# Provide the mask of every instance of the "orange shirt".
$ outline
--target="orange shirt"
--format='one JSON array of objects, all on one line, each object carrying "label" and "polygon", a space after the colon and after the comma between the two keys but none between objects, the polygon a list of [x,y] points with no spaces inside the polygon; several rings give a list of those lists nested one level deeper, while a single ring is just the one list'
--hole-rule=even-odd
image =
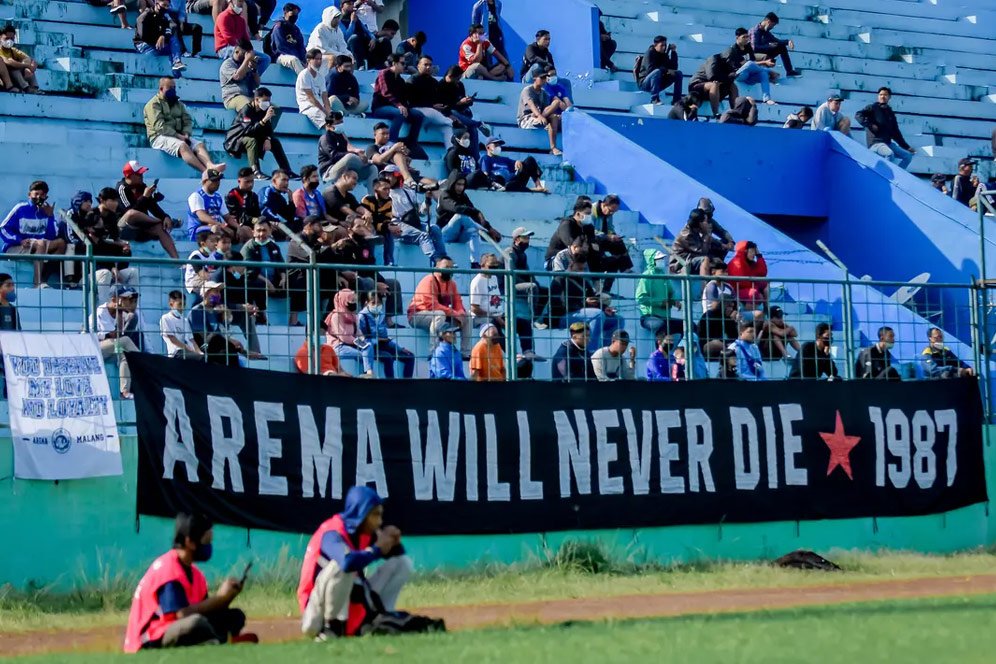
[{"label": "orange shirt", "polygon": [[419,282],[407,312],[410,319],[415,312],[426,311],[443,311],[446,315],[461,314],[466,313],[455,282],[451,281],[441,281],[435,274],[429,274]]},{"label": "orange shirt", "polygon": [[[340,369],[340,362],[332,346],[328,344],[321,344],[320,349],[320,375],[329,372],[339,373]],[[308,353],[307,342],[305,341],[298,350],[295,355],[294,363],[297,369],[300,373],[308,374]]]},{"label": "orange shirt", "polygon": [[504,361],[504,352],[499,344],[492,344],[482,338],[474,347],[471,354],[470,366],[472,374],[478,373],[473,379],[477,381],[506,381]]}]

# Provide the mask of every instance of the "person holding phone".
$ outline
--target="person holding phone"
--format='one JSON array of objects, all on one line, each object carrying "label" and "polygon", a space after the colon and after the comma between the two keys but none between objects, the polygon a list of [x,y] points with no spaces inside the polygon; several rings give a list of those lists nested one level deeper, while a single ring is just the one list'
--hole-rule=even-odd
[{"label": "person holding phone", "polygon": [[[30,184],[28,192],[28,200],[15,205],[0,224],[0,245],[4,254],[58,255],[65,254],[67,245],[66,241],[59,237],[59,230],[54,215],[53,205],[48,201],[49,187],[45,181],[37,180]],[[39,287],[42,282],[43,260],[38,260],[33,263],[34,269],[34,286]]]},{"label": "person holding phone", "polygon": [[[371,487],[354,486],[347,492],[343,511],[321,524],[309,541],[304,557],[297,594],[302,617],[302,633],[321,641],[347,636],[355,636],[379,614],[394,612],[401,591],[413,571],[413,565],[401,542],[401,532],[396,526],[384,525],[384,501]],[[368,569],[377,562],[378,568],[368,575]],[[353,593],[357,585],[365,592]]]},{"label": "person holding phone", "polygon": [[128,653],[152,649],[228,643],[258,643],[256,634],[242,631],[246,620],[245,612],[230,607],[243,588],[249,568],[240,580],[231,577],[224,580],[216,593],[210,596],[204,574],[194,563],[208,561],[212,555],[213,525],[207,517],[197,514],[179,513],[176,519],[173,548],[155,560],[143,576],[135,591],[129,615],[123,649]]}]

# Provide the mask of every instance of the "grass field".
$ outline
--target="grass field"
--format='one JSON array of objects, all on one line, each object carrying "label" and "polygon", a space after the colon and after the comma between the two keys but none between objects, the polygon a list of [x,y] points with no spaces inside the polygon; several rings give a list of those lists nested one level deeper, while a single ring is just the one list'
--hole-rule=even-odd
[{"label": "grass field", "polygon": [[[830,555],[845,569],[844,573],[806,572],[782,569],[760,563],[709,563],[664,567],[636,566],[615,559],[595,547],[564,548],[548,560],[529,565],[489,567],[457,574],[419,574],[402,594],[401,603],[405,608],[523,602],[527,601],[625,595],[851,583],[857,581],[918,578],[992,573],[996,568],[996,556],[985,552],[940,556],[889,553]],[[66,594],[42,589],[25,592],[0,587],[0,634],[55,628],[74,629],[124,624],[136,578],[108,575],[102,580],[81,580],[78,590]],[[297,616],[298,611],[294,595],[299,563],[290,559],[283,568],[267,570],[252,580],[236,604],[251,617]]]},{"label": "grass field", "polygon": [[[796,662],[806,660],[847,663],[879,661],[936,662],[991,662],[996,651],[996,630],[991,629],[996,603],[996,596],[978,596],[970,598],[868,603],[793,610],[682,617],[669,619],[570,624],[554,626],[472,631],[444,634],[354,639],[322,644],[300,643],[212,648],[142,655],[140,662],[180,663],[202,657],[214,664],[271,662],[322,663],[345,657],[353,661],[370,661],[374,658],[410,662],[594,662],[598,661],[631,662],[640,660],[686,662]],[[27,657],[24,662],[80,664],[111,661],[129,656],[100,654]]]}]

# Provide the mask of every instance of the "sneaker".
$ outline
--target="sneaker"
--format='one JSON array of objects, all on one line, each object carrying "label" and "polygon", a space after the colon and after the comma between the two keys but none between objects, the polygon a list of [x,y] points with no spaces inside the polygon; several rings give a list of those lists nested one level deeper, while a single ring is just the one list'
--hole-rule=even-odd
[{"label": "sneaker", "polygon": [[502,185],[498,183],[493,183],[491,186],[491,190],[493,191],[500,192],[504,192],[506,188]]},{"label": "sneaker", "polygon": [[249,632],[245,632],[232,637],[230,643],[235,644],[245,643],[252,644],[259,644],[259,637],[255,633]]},{"label": "sneaker", "polygon": [[535,321],[533,324],[534,329],[539,330],[544,330],[548,329],[549,326],[547,324],[540,321]]},{"label": "sneaker", "polygon": [[345,625],[342,621],[336,620],[330,620],[315,638],[315,642],[324,642],[346,636],[345,635]]},{"label": "sneaker", "polygon": [[794,70],[790,72],[786,72],[786,76],[789,77],[798,77],[802,76],[802,72],[799,70]]},{"label": "sneaker", "polygon": [[258,170],[253,172],[253,175],[256,180],[270,180],[270,177],[259,171]]},{"label": "sneaker", "polygon": [[172,69],[175,71],[182,71],[186,69],[187,67],[182,61],[178,61],[172,65]]},{"label": "sneaker", "polygon": [[486,123],[481,123],[479,128],[479,132],[487,138],[492,137],[492,128]]},{"label": "sneaker", "polygon": [[121,5],[119,6],[113,6],[109,8],[109,12],[113,15],[115,15],[126,12],[127,10],[126,6]]}]

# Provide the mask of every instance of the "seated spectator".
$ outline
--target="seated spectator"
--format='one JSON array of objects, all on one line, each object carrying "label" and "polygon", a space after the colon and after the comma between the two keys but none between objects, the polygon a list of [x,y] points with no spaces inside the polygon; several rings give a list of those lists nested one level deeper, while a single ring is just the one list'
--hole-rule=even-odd
[{"label": "seated spectator", "polygon": [[301,175],[302,186],[294,191],[292,195],[292,201],[295,207],[295,215],[302,219],[313,216],[318,218],[320,225],[334,221],[327,214],[323,195],[319,192],[320,180],[318,167],[312,164],[302,166]]},{"label": "seated spectator", "polygon": [[[616,330],[613,334],[609,345],[600,348],[594,352],[591,358],[592,366],[597,380],[601,382],[620,380],[635,380],[636,346],[631,346],[628,333],[624,330]],[[629,357],[625,357],[627,349]]]},{"label": "seated spectator", "polygon": [[[409,92],[401,73],[402,66],[399,60],[392,56],[388,58],[387,67],[379,72],[375,82],[370,116],[390,121],[390,142],[404,142],[411,154],[418,158],[426,158],[426,153],[419,145],[418,140],[425,117],[421,112],[413,108],[408,98]],[[404,139],[400,139],[400,131],[406,124],[408,128],[408,134]]]},{"label": "seated spectator", "polygon": [[889,104],[892,96],[891,89],[883,86],[878,91],[877,101],[856,113],[855,118],[865,129],[867,147],[874,153],[887,160],[893,160],[904,170],[908,168],[916,152],[915,148],[908,144],[899,128],[895,113]]},{"label": "seated spectator", "polygon": [[737,374],[740,380],[749,381],[761,381],[766,380],[762,357],[755,341],[755,327],[753,321],[745,321],[740,324],[739,337],[731,347],[736,352],[737,362]]},{"label": "seated spectator", "polygon": [[[407,98],[410,106],[422,114],[424,118],[423,127],[439,127],[442,133],[444,145],[450,145],[453,137],[455,120],[442,112],[444,107],[440,101],[439,88],[440,84],[434,76],[435,67],[432,58],[426,54],[419,58],[415,75],[410,78],[407,84]],[[472,145],[471,149],[476,154],[479,150],[479,145]]]},{"label": "seated spectator", "polygon": [[835,94],[828,97],[827,101],[822,104],[816,109],[810,129],[825,131],[839,131],[844,134],[850,136],[851,124],[850,119],[841,112],[842,98]]},{"label": "seated spectator", "polygon": [[[382,69],[387,61],[392,56],[394,49],[393,41],[400,30],[398,22],[393,19],[385,20],[382,27],[378,30],[376,23],[366,24],[356,20],[351,21],[350,33],[347,37],[347,43],[354,58],[360,67],[372,70]],[[346,9],[345,1],[342,6],[345,13]],[[362,4],[357,11],[363,10]]]},{"label": "seated spectator", "polygon": [[830,325],[824,322],[816,325],[816,340],[803,343],[799,350],[788,377],[794,379],[837,380],[841,378],[831,353],[832,341],[832,333]]},{"label": "seated spectator", "polygon": [[[475,327],[489,323],[494,324],[502,333],[506,328],[506,302],[495,272],[503,268],[498,256],[492,253],[484,253],[481,258],[481,271],[472,278],[470,285],[470,310],[472,317],[472,323]],[[537,360],[533,347],[532,325],[528,319],[516,317],[514,324],[515,332],[521,347],[523,359]]]},{"label": "seated spectator", "polygon": [[437,271],[422,278],[417,287],[408,309],[408,318],[410,326],[425,330],[438,339],[442,331],[453,326],[461,331],[461,353],[469,356],[471,345],[472,324],[471,317],[464,307],[456,285],[452,279],[453,275],[449,271],[453,266],[453,261],[446,256],[438,260],[436,264]]},{"label": "seated spectator", "polygon": [[276,122],[279,118],[277,109],[271,104],[271,93],[268,88],[262,87],[256,90],[253,100],[239,111],[225,138],[225,149],[232,157],[241,158],[242,154],[246,154],[255,179],[267,179],[261,169],[261,160],[268,152],[272,154],[279,168],[295,178],[281,142],[274,134]]},{"label": "seated spectator", "polygon": [[875,344],[861,350],[855,365],[855,377],[861,379],[880,379],[900,382],[901,378],[899,371],[893,366],[893,359],[890,351],[895,345],[895,334],[893,329],[887,326],[879,327],[877,334],[878,340]]},{"label": "seated spectator", "polygon": [[[317,373],[323,376],[332,376],[347,377],[352,375],[342,369],[339,360],[332,345],[327,343],[323,343],[319,345],[319,363]],[[294,358],[295,367],[300,374],[308,374],[309,356],[308,341],[306,338],[296,352]]]},{"label": "seated spectator", "polygon": [[590,327],[589,344],[592,352],[608,343],[614,330],[625,328],[625,321],[611,305],[611,297],[597,288],[592,278],[572,276],[572,273],[590,272],[587,246],[582,238],[577,238],[569,248],[558,253],[551,262],[552,270],[560,274],[551,281],[550,298],[550,310],[551,320],[554,326],[561,327],[566,317],[567,322],[584,322]]},{"label": "seated spectator", "polygon": [[429,377],[434,379],[455,380],[466,380],[463,365],[463,357],[456,350],[454,345],[455,339],[456,326],[445,324],[439,330],[437,335],[438,343],[433,349],[430,360],[429,371]]},{"label": "seated spectator", "polygon": [[676,351],[684,351],[680,348],[675,349],[672,336],[662,330],[656,334],[656,350],[649,356],[646,366],[646,379],[651,382],[669,382],[673,381],[672,372],[675,362]]},{"label": "seated spectator", "polygon": [[697,332],[702,344],[702,354],[708,359],[718,359],[726,348],[739,336],[739,327],[742,319],[736,307],[735,299],[721,300],[719,310],[704,312],[699,322]]},{"label": "seated spectator", "polygon": [[[393,201],[391,197],[391,189],[392,183],[389,178],[381,177],[374,181],[371,193],[361,199],[360,205],[368,211],[370,216],[372,227],[375,233],[384,239],[385,245],[389,242],[393,242],[394,236],[391,227],[393,220]],[[385,254],[389,252],[385,248]]]},{"label": "seated spectator", "polygon": [[694,122],[698,120],[699,99],[693,94],[688,94],[675,103],[670,110],[667,117],[671,120],[687,121]]},{"label": "seated spectator", "polygon": [[[14,302],[16,301],[16,288],[12,275],[5,273],[0,273],[0,331],[20,331],[21,328]],[[3,375],[2,366],[2,356],[0,356],[0,375]]]},{"label": "seated spectator", "polygon": [[182,48],[178,33],[180,29],[169,14],[170,0],[154,0],[151,7],[140,14],[136,23],[133,42],[138,54],[150,54],[168,57],[171,63],[171,67],[174,78],[179,78],[186,66],[182,61]]},{"label": "seated spectator", "polygon": [[504,351],[501,345],[501,335],[498,327],[492,323],[486,323],[480,329],[480,339],[472,349],[470,363],[471,380],[479,382],[501,382],[506,380],[504,357]]},{"label": "seated spectator", "polygon": [[306,42],[300,28],[296,25],[301,9],[297,4],[288,3],[283,6],[283,18],[275,23],[268,37],[271,50],[277,63],[293,71],[296,76],[305,68],[306,52]]},{"label": "seated spectator", "polygon": [[331,111],[325,119],[324,124],[325,131],[319,141],[318,149],[319,167],[324,181],[338,182],[343,174],[348,171],[354,172],[358,178],[362,178],[368,192],[372,190],[374,181],[378,175],[377,167],[370,162],[365,150],[352,145],[343,132],[343,114],[338,111]]},{"label": "seated spectator", "polygon": [[437,99],[443,113],[455,120],[467,130],[471,137],[471,145],[480,145],[479,133],[489,137],[492,131],[489,125],[475,119],[472,110],[476,96],[468,96],[464,85],[461,80],[464,71],[456,64],[448,69],[438,88]]},{"label": "seated spectator", "polygon": [[260,84],[259,64],[250,42],[246,40],[236,45],[229,56],[222,61],[219,71],[219,77],[221,88],[223,105],[228,109],[237,112],[252,102],[254,95]]},{"label": "seated spectator", "polygon": [[931,177],[930,182],[932,187],[941,193],[946,196],[950,196],[950,191],[947,185],[947,175],[942,173],[934,173]]},{"label": "seated spectator", "polygon": [[943,331],[936,327],[931,327],[928,331],[929,346],[924,349],[921,355],[921,362],[925,376],[929,379],[944,379],[976,376],[974,370],[966,363],[960,360],[944,343],[944,336]]},{"label": "seated spectator", "polygon": [[393,164],[385,169],[384,176],[391,180],[392,217],[391,233],[393,237],[391,241],[385,239],[384,258],[385,265],[394,265],[394,237],[404,244],[418,244],[424,253],[429,259],[430,265],[435,265],[438,260],[447,254],[441,231],[438,225],[422,222],[420,208],[429,204],[427,199],[420,205],[419,194],[404,185],[403,175]]},{"label": "seated spectator", "polygon": [[[772,81],[777,80],[777,75],[772,69],[775,64],[773,60],[756,54],[750,43],[748,31],[742,27],[735,30],[736,38],[735,43],[720,55],[728,62],[730,68],[734,73],[734,81],[747,85],[760,84],[763,102],[770,105],[775,104],[770,95],[770,86]],[[736,95],[731,95],[731,106],[732,100]]]},{"label": "seated spectator", "polygon": [[[243,0],[229,0],[229,6],[216,15],[214,23],[215,50],[218,57],[224,60],[230,56],[235,47],[252,39],[250,26],[245,17],[246,6],[254,7],[256,3]],[[261,77],[271,63],[270,57],[264,53],[254,51],[254,56],[257,60],[256,65],[256,70]]]},{"label": "seated spectator", "polygon": [[739,358],[736,351],[731,348],[725,348],[718,356],[718,366],[716,378],[722,380],[739,380],[738,369]]},{"label": "seated spectator", "polygon": [[345,170],[331,187],[326,188],[323,195],[327,215],[340,225],[344,225],[349,217],[353,215],[369,216],[369,212],[362,208],[359,201],[352,192],[356,189],[357,181],[357,173],[352,170]]},{"label": "seated spectator", "polygon": [[728,275],[728,266],[718,259],[713,258],[710,270],[712,278],[702,289],[702,307],[704,315],[714,316],[721,316],[726,304],[730,302],[736,307],[738,303],[735,286],[722,278]]},{"label": "seated spectator", "polygon": [[322,129],[331,110],[328,94],[322,83],[325,77],[325,71],[322,67],[322,55],[320,49],[310,48],[307,52],[306,67],[298,74],[295,86],[296,100],[300,114],[308,118],[316,128]]},{"label": "seated spectator", "polygon": [[302,220],[296,216],[296,207],[291,198],[291,190],[289,184],[290,174],[283,170],[278,169],[273,171],[269,184],[263,188],[260,194],[260,200],[262,208],[262,218],[267,219],[275,224],[284,222],[293,232],[297,232],[301,229]]},{"label": "seated spectator", "polygon": [[813,118],[814,113],[812,108],[808,106],[803,106],[795,113],[789,114],[782,128],[795,129],[804,129],[810,122]]},{"label": "seated spectator", "polygon": [[[249,351],[259,353],[260,347],[256,325],[266,325],[268,322],[265,310],[253,303],[250,299],[265,304],[265,297],[257,297],[255,293],[265,292],[265,285],[261,282],[251,283],[246,278],[247,267],[228,264],[219,267],[211,277],[211,281],[223,284],[222,301],[229,314],[228,321],[239,328],[247,341]],[[241,258],[236,253],[229,258]],[[263,359],[262,356],[255,358],[250,355],[250,359]]]},{"label": "seated spectator", "polygon": [[334,297],[334,310],[327,316],[325,321],[327,342],[332,345],[339,358],[358,361],[362,367],[362,377],[374,378],[373,365],[374,345],[364,337],[359,328],[358,308],[356,294],[352,289],[341,289]]},{"label": "seated spectator", "polygon": [[[701,207],[711,208],[713,204],[707,199],[702,199],[700,207],[691,211],[688,221],[672,243],[669,269],[672,274],[682,273],[709,276],[711,272],[711,258],[726,254],[726,247],[733,248],[732,237],[723,227],[711,220],[711,213]],[[714,236],[719,236],[723,241],[718,241]]]},{"label": "seated spectator", "polygon": [[491,188],[492,184],[490,180],[481,170],[479,158],[479,149],[472,145],[469,133],[461,129],[456,135],[451,137],[449,148],[444,156],[444,168],[448,176],[459,175],[464,176],[467,180],[467,187],[471,189]]},{"label": "seated spectator", "polygon": [[977,162],[970,158],[966,157],[959,160],[958,165],[958,172],[954,177],[952,183],[952,191],[951,195],[953,199],[967,207],[971,207],[973,200],[976,196],[978,185],[977,181],[973,183],[973,169]]},{"label": "seated spectator", "polygon": [[91,320],[91,327],[96,333],[102,356],[105,360],[115,355],[119,370],[119,388],[121,398],[128,400],[134,399],[131,390],[131,375],[125,353],[141,351],[126,331],[133,325],[138,298],[138,291],[128,286],[117,285],[111,288],[109,296],[106,302],[98,306]]},{"label": "seated spectator", "polygon": [[794,40],[780,40],[770,31],[780,22],[778,17],[774,12],[769,12],[762,21],[751,29],[749,35],[751,45],[756,54],[766,59],[773,59],[780,56],[788,77],[801,76],[801,72],[793,68],[788,51],[794,49]]},{"label": "seated spectator", "polygon": [[90,0],[90,4],[97,6],[107,7],[110,14],[118,19],[120,29],[132,29],[127,18],[127,11],[126,0]]},{"label": "seated spectator", "polygon": [[[262,209],[258,195],[254,191],[254,182],[257,176],[251,168],[245,167],[238,171],[237,186],[230,190],[225,199],[225,203],[230,213],[236,220],[239,226],[248,228],[250,233],[255,219],[262,215]],[[243,231],[240,238],[247,239],[248,235]]]},{"label": "seated spectator", "polygon": [[792,347],[797,354],[801,351],[796,329],[785,321],[783,311],[780,307],[774,306],[770,310],[769,320],[763,322],[763,312],[754,312],[755,327],[758,333],[757,338],[757,343],[765,359],[788,359],[788,347]]},{"label": "seated spectator", "polygon": [[715,207],[711,200],[707,197],[699,198],[698,208],[705,212],[711,225],[713,238],[709,251],[711,256],[721,259],[725,261],[727,254],[735,249],[735,243],[731,234],[727,231],[714,219]]},{"label": "seated spectator", "polygon": [[15,47],[16,29],[13,25],[7,23],[0,32],[0,62],[7,73],[2,80],[7,90],[18,89],[22,92],[33,94],[42,94],[37,83],[36,72],[38,68],[38,63],[24,52]]},{"label": "seated spectator", "polygon": [[[311,251],[319,255],[325,248],[322,227],[324,222],[322,217],[309,215],[304,217],[302,229],[298,235],[300,242],[293,238],[289,243],[287,257],[289,263],[296,264],[306,264],[311,262]],[[308,283],[307,275],[303,269],[297,268],[290,268],[287,272],[289,307],[288,327],[304,327],[299,320],[299,314],[307,310],[309,298],[307,289]],[[319,274],[319,288],[321,292],[321,281],[325,275]]]},{"label": "seated spectator", "polygon": [[182,292],[178,290],[173,290],[168,294],[168,298],[170,310],[160,318],[160,331],[168,357],[178,359],[204,360],[204,355],[195,342],[190,322],[185,315],[185,299]]},{"label": "seated spectator", "polygon": [[189,240],[195,240],[199,232],[207,231],[219,235],[226,235],[240,244],[251,237],[251,230],[239,224],[235,217],[231,215],[222,196],[218,192],[222,178],[221,174],[209,169],[203,174],[201,187],[188,197],[188,212],[185,230]]},{"label": "seated spectator", "polygon": [[676,106],[682,98],[682,89],[683,75],[679,68],[678,56],[676,46],[668,43],[667,36],[657,35],[644,55],[638,58],[638,66],[634,70],[636,81],[639,88],[645,92],[650,93],[652,103],[661,104],[660,94],[664,90],[673,83],[672,102]]},{"label": "seated spectator", "polygon": [[511,64],[503,53],[499,52],[484,35],[484,27],[479,24],[472,24],[468,31],[468,37],[461,43],[459,51],[458,65],[467,79],[482,79],[496,81],[513,81]]},{"label": "seated spectator", "polygon": [[[536,34],[536,40],[525,48],[519,75],[523,84],[530,84],[537,73],[544,70],[550,73],[556,69],[553,56],[549,48],[552,39],[549,30],[539,30]],[[569,80],[564,79],[559,82],[566,88],[568,98],[572,97],[572,88]]]},{"label": "seated spectator", "polygon": [[735,255],[728,265],[728,274],[733,277],[755,278],[759,281],[752,281],[746,280],[733,282],[741,307],[752,310],[762,309],[766,306],[770,296],[770,286],[768,282],[763,280],[768,274],[767,264],[763,256],[759,252],[755,242],[742,240],[736,244]]},{"label": "seated spectator", "polygon": [[424,178],[411,169],[411,163],[410,154],[406,145],[400,142],[390,142],[390,130],[387,124],[383,122],[379,122],[374,126],[373,143],[366,148],[365,156],[383,175],[389,166],[394,166],[394,172],[398,172],[407,186],[415,188],[417,184],[435,184],[435,181]]},{"label": "seated spectator", "polygon": [[314,50],[321,51],[322,59],[319,68],[326,71],[334,67],[337,56],[348,55],[350,52],[340,25],[342,16],[342,12],[338,7],[330,6],[323,9],[321,22],[314,28],[307,43],[309,53]]},{"label": "seated spectator", "polygon": [[542,179],[544,173],[535,158],[531,156],[516,161],[500,155],[506,142],[496,137],[490,137],[486,144],[486,156],[481,159],[480,166],[481,170],[495,189],[512,192],[525,192],[550,193]]},{"label": "seated spectator", "polygon": [[[92,196],[87,192],[78,192],[74,197],[71,204],[73,216],[78,226],[91,242],[94,256],[105,256],[117,258],[131,257],[131,249],[129,243],[120,239],[120,225],[127,226],[130,216],[142,214],[130,209],[123,215],[118,213],[120,202],[117,190],[106,186],[98,194],[98,206],[94,209],[92,205]],[[98,299],[104,302],[112,284],[117,283],[130,286],[137,286],[138,278],[138,269],[129,267],[128,262],[118,261],[96,263],[96,277],[98,288]],[[78,253],[85,253],[85,247],[82,252],[77,248]]]},{"label": "seated spectator", "polygon": [[668,272],[666,268],[667,256],[662,250],[648,249],[643,252],[646,268],[637,286],[635,295],[641,314],[640,322],[642,327],[656,335],[678,333],[683,329],[683,320],[671,318],[672,309],[681,309],[681,297],[668,277]]},{"label": "seated spectator", "polygon": [[532,83],[524,87],[520,94],[517,118],[518,126],[523,129],[545,128],[549,136],[551,154],[558,156],[562,154],[561,150],[557,147],[557,136],[560,132],[561,120],[559,113],[563,111],[563,103],[559,100],[551,100],[544,89],[548,79],[547,71],[535,70]]},{"label": "seated spectator", "polygon": [[606,29],[603,18],[602,10],[596,7],[599,19],[600,67],[607,70],[611,73],[619,71],[611,59],[617,49],[618,43],[612,39],[612,34]]},{"label": "seated spectator", "polygon": [[757,106],[753,98],[741,96],[737,97],[731,109],[723,113],[719,120],[720,123],[738,124],[749,126],[753,126],[757,124]]},{"label": "seated spectator", "polygon": [[493,47],[507,59],[507,53],[501,22],[502,0],[477,0],[472,7],[471,16],[471,25],[481,25],[484,29],[484,36],[489,40]]},{"label": "seated spectator", "polygon": [[184,285],[188,293],[193,296],[196,302],[200,300],[200,289],[217,269],[217,265],[210,261],[224,261],[226,257],[217,250],[218,235],[208,231],[200,231],[196,237],[197,247],[188,257],[189,263],[184,266]]},{"label": "seated spectator", "polygon": [[[419,73],[419,69],[418,65],[423,56],[422,50],[427,42],[427,35],[423,32],[419,30],[416,34],[400,42],[395,51],[395,55],[401,58],[404,69],[403,73],[407,75],[414,75]],[[429,73],[434,76],[438,74],[438,67],[432,65]]]},{"label": "seated spectator", "polygon": [[209,280],[200,288],[201,301],[190,309],[188,316],[195,342],[204,354],[207,362],[235,367],[240,367],[239,356],[244,355],[252,359],[263,358],[259,353],[247,351],[241,342],[233,336],[231,329],[233,314],[223,303],[224,284],[216,281]]},{"label": "seated spectator", "polygon": [[158,190],[157,181],[147,186],[144,180],[144,174],[149,169],[142,166],[135,160],[126,163],[122,170],[123,178],[117,182],[117,191],[121,206],[125,208],[118,221],[121,239],[128,241],[141,242],[157,240],[172,259],[178,257],[170,232],[178,224],[161,208],[160,203],[165,198]]},{"label": "seated spectator", "polygon": [[[595,243],[594,224],[592,217],[592,205],[589,198],[579,198],[575,203],[572,215],[561,220],[554,234],[551,238],[544,258],[547,270],[552,270],[552,262],[555,256],[564,250],[572,246],[579,237],[583,240],[585,252],[588,253],[591,245]],[[586,254],[585,263],[588,259]]]},{"label": "seated spectator", "polygon": [[[607,194],[604,198],[592,204],[592,222],[595,242],[590,245],[591,255],[589,259],[595,272],[616,273],[630,272],[634,266],[624,239],[615,232],[613,221],[614,214],[619,211],[621,204],[620,198],[614,194]],[[606,291],[611,290],[614,281],[611,277],[603,280],[602,290]]]},{"label": "seated spectator", "polygon": [[559,113],[566,111],[574,106],[570,84],[566,79],[562,79],[558,76],[556,68],[551,66],[547,70],[547,83],[544,87],[544,90],[548,95],[552,101],[559,101],[561,105]]},{"label": "seated spectator", "polygon": [[162,151],[174,157],[180,157],[188,165],[200,173],[210,170],[224,172],[226,165],[213,162],[203,142],[194,140],[192,119],[184,104],[180,101],[176,91],[176,84],[173,78],[160,78],[158,94],[145,105],[143,113],[147,136],[152,148]]},{"label": "seated spectator", "polygon": [[735,81],[737,73],[727,58],[729,51],[709,56],[705,61],[696,71],[689,84],[689,93],[694,95],[701,100],[709,99],[713,118],[719,118],[721,101],[728,98],[732,107],[734,99],[740,94]]},{"label": "seated spectator", "polygon": [[[66,252],[67,244],[65,240],[59,237],[59,228],[54,216],[53,206],[47,202],[49,190],[48,184],[40,179],[29,184],[28,200],[14,206],[0,224],[0,241],[2,241],[2,253],[9,255],[61,255]],[[33,263],[34,273],[34,287],[42,286],[42,274],[43,262],[38,260]]]},{"label": "seated spectator", "polygon": [[570,338],[562,343],[557,349],[552,360],[552,379],[566,381],[588,381],[596,378],[589,350],[589,329],[587,324],[583,322],[575,322],[570,325],[569,330]]},{"label": "seated spectator", "polygon": [[512,245],[504,251],[504,255],[508,268],[515,271],[515,289],[517,297],[524,296],[535,328],[539,330],[547,329],[548,325],[542,321],[542,316],[549,298],[549,289],[541,284],[534,275],[526,274],[529,270],[528,259],[528,251],[531,239],[535,232],[522,227],[518,227],[512,231]]},{"label": "seated spectator", "polygon": [[341,55],[336,58],[334,65],[328,73],[325,79],[326,90],[331,110],[355,115],[362,114],[367,108],[367,102],[361,100],[358,82],[353,72],[354,64],[352,57],[348,55]]},{"label": "seated spectator", "polygon": [[332,233],[332,237],[338,237],[327,250],[320,252],[319,262],[350,266],[357,266],[355,270],[326,271],[335,276],[338,288],[348,288],[359,294],[361,301],[371,292],[376,291],[380,293],[381,299],[385,306],[385,314],[388,326],[395,327],[392,318],[400,312],[400,304],[399,300],[400,284],[394,279],[387,278],[375,270],[376,261],[373,240],[376,236],[373,231],[370,216],[351,215],[346,225]]},{"label": "seated spectator", "polygon": [[500,242],[502,236],[488,221],[480,210],[475,207],[466,193],[467,180],[465,176],[458,174],[452,174],[440,190],[437,213],[437,224],[441,230],[443,241],[449,243],[467,243],[471,258],[472,266],[477,267],[477,245],[479,232],[485,232],[496,242]]},{"label": "seated spectator", "polygon": [[[271,268],[247,267],[246,272],[247,286],[251,284],[258,286],[261,282],[264,288],[254,287],[247,288],[247,301],[255,305],[261,310],[266,310],[267,296],[281,298],[286,297],[287,274],[285,269],[276,267]],[[253,226],[253,237],[242,246],[241,258],[248,262],[270,263],[276,265],[284,263],[283,255],[278,245],[272,238],[273,230],[269,221],[260,217]]]},{"label": "seated spectator", "polygon": [[368,292],[366,304],[360,312],[359,317],[359,327],[361,335],[373,346],[373,358],[382,364],[385,378],[395,378],[395,362],[400,362],[402,366],[402,377],[407,379],[414,375],[415,363],[415,357],[413,353],[395,342],[389,335],[387,320],[381,294],[376,290]]}]

